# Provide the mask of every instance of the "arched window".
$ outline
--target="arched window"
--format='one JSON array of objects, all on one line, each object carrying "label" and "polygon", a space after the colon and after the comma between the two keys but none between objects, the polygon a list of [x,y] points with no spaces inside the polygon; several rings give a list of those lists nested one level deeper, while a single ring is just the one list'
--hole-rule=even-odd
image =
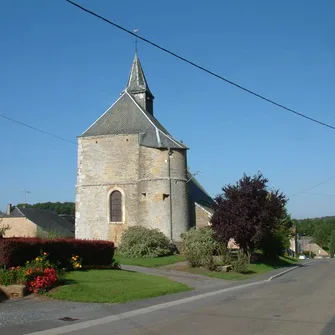
[{"label": "arched window", "polygon": [[116,190],[117,191],[113,191],[110,195],[110,221],[113,222],[122,222],[123,213],[122,212],[122,196],[121,192]]}]

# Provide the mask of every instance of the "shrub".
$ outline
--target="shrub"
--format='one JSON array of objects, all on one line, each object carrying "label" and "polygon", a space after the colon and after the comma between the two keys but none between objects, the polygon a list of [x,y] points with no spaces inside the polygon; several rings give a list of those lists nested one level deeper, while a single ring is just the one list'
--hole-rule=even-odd
[{"label": "shrub", "polygon": [[212,236],[212,230],[209,228],[192,228],[186,232],[181,235],[182,239],[182,246],[181,244],[182,252],[192,267],[206,266],[211,270],[215,268],[215,264],[213,255],[217,248],[217,244],[214,240]]},{"label": "shrub", "polygon": [[[0,238],[3,238],[6,232],[7,231],[11,229],[9,225],[4,226],[0,227]],[[1,219],[0,222],[1,224]]]},{"label": "shrub", "polygon": [[113,263],[114,247],[114,243],[109,241],[93,240],[61,239],[49,239],[45,240],[36,238],[7,238],[5,239],[0,239],[0,266],[12,267],[13,266],[19,266],[25,264],[27,260],[35,259],[40,256],[40,251],[42,250],[48,254],[48,258],[51,263],[55,263],[61,267],[69,267],[72,255],[80,255],[82,258],[82,266],[103,265],[109,265]]},{"label": "shrub", "polygon": [[24,284],[26,279],[25,274],[25,267],[21,267],[17,266],[19,267],[12,267],[7,270],[3,269],[0,269],[0,285],[8,286],[9,285],[20,284]]},{"label": "shrub", "polygon": [[222,264],[225,265],[231,265],[231,264],[233,260],[233,256],[227,247],[227,246],[221,243],[217,243],[217,247],[216,252],[219,257]]},{"label": "shrub", "polygon": [[78,255],[72,255],[71,260],[70,258],[70,262],[72,270],[80,270],[78,269],[82,268],[82,258]]},{"label": "shrub", "polygon": [[234,271],[238,273],[246,273],[248,270],[249,262],[248,255],[247,257],[244,253],[240,251],[237,255],[237,259],[233,260],[231,264],[232,266],[233,271]]},{"label": "shrub", "polygon": [[122,235],[121,244],[118,250],[119,254],[125,257],[140,258],[146,258],[167,256],[173,254],[172,248],[168,239],[162,232],[157,229],[149,229],[145,227],[136,226],[134,227],[129,227]]}]

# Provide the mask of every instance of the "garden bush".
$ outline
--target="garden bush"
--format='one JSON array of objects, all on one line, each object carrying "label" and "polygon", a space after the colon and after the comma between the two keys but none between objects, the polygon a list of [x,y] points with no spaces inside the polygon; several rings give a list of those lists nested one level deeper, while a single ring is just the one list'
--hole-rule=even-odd
[{"label": "garden bush", "polygon": [[237,258],[233,260],[232,261],[231,263],[233,271],[237,272],[238,273],[245,273],[248,271],[249,261],[249,257],[242,252],[240,250],[237,255]]},{"label": "garden bush", "polygon": [[12,267],[24,265],[27,260],[33,259],[39,256],[41,250],[46,252],[51,263],[54,263],[61,267],[67,267],[70,265],[69,261],[73,255],[79,255],[82,259],[82,266],[109,265],[113,264],[114,248],[114,243],[109,241],[93,240],[63,239],[50,239],[28,238],[6,238],[4,239],[0,239],[0,266]]},{"label": "garden bush", "polygon": [[118,253],[124,257],[139,258],[147,258],[167,256],[173,254],[173,250],[169,240],[162,232],[157,229],[149,229],[145,227],[136,226],[134,227],[129,227],[122,235],[121,243],[118,249]]},{"label": "garden bush", "polygon": [[218,244],[214,240],[212,236],[212,229],[208,228],[192,228],[186,232],[181,235],[182,239],[182,245],[181,243],[182,252],[192,267],[204,266],[210,269],[210,270],[214,270],[215,265],[214,258],[214,254],[218,247]]}]

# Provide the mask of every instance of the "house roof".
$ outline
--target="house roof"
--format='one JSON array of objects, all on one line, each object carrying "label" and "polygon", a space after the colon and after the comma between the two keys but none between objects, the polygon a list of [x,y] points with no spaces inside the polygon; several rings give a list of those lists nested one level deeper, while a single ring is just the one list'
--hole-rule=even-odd
[{"label": "house roof", "polygon": [[74,233],[74,225],[67,220],[50,211],[34,208],[21,208],[15,207],[10,215],[6,215],[6,217],[25,217],[32,222],[42,229],[46,231],[50,231],[61,232],[67,231],[73,233]]},{"label": "house roof", "polygon": [[109,107],[104,114],[103,114],[79,137],[116,135],[125,134],[139,134],[139,144],[144,146],[156,148],[189,149],[184,144],[174,139],[158,120],[139,105],[131,93],[146,92],[152,95],[150,91],[137,55],[136,54],[133,64],[127,87],[121,94],[114,104]]},{"label": "house roof", "polygon": [[313,239],[311,238],[313,237],[305,236],[301,236],[301,237],[298,241],[299,245],[300,243],[300,248],[303,249],[309,244],[311,243]]},{"label": "house roof", "polygon": [[189,180],[188,185],[188,193],[191,200],[192,201],[196,203],[202,207],[207,211],[211,213],[213,213],[213,204],[214,202],[212,198],[202,186],[199,182],[189,170],[187,174],[187,179]]}]

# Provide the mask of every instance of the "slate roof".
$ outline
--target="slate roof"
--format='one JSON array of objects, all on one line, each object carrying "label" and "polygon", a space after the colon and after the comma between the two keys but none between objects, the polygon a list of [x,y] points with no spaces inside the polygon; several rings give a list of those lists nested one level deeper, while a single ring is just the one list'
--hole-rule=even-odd
[{"label": "slate roof", "polygon": [[139,134],[139,144],[144,146],[156,148],[188,149],[185,145],[175,140],[156,118],[141,107],[136,101],[131,93],[145,92],[151,94],[140,63],[136,54],[128,82],[127,87],[113,105],[108,108],[106,112],[91,125],[80,137],[128,134]]},{"label": "slate roof", "polygon": [[34,208],[21,208],[15,207],[11,213],[4,217],[25,217],[32,222],[45,231],[51,232],[50,231],[62,233],[67,236],[74,236],[74,229],[75,229],[74,225],[67,220],[50,211]]},{"label": "slate roof", "polygon": [[188,185],[188,193],[190,200],[196,203],[202,207],[206,210],[211,213],[213,213],[213,204],[214,202],[212,198],[201,185],[197,180],[191,173],[189,170],[187,174],[187,179],[189,180]]},{"label": "slate roof", "polygon": [[128,92],[133,93],[148,92],[146,93],[150,94],[152,98],[153,96],[149,88],[149,86],[146,80],[144,72],[139,59],[137,53],[135,53],[135,56],[133,61],[131,70],[127,85],[127,88]]}]

